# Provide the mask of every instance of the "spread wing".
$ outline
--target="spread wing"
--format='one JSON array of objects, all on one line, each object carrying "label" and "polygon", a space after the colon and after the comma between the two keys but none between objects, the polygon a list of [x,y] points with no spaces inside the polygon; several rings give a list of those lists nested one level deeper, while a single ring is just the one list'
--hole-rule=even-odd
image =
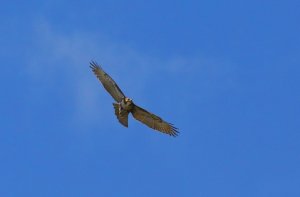
[{"label": "spread wing", "polygon": [[151,128],[175,137],[179,134],[178,129],[175,127],[170,123],[166,122],[159,117],[155,115],[136,105],[134,105],[134,106],[131,112],[132,112],[134,118]]},{"label": "spread wing", "polygon": [[90,64],[92,65],[90,67],[94,73],[100,81],[104,87],[117,102],[121,102],[122,98],[126,97],[125,96],[123,92],[120,89],[114,80],[95,62],[93,60]]}]

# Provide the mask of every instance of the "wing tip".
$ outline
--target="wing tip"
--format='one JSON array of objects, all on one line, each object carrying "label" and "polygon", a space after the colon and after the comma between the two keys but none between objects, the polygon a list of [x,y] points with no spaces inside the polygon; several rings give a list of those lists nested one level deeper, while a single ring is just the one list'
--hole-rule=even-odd
[{"label": "wing tip", "polygon": [[172,125],[174,124],[168,123],[170,126],[170,132],[169,130],[168,134],[173,137],[177,137],[178,136],[180,132],[179,133],[179,129],[174,126]]},{"label": "wing tip", "polygon": [[94,71],[98,69],[101,69],[101,67],[97,62],[92,60],[91,62],[90,60],[90,66],[89,67]]},{"label": "wing tip", "polygon": [[180,132],[178,130],[174,129],[168,134],[173,137],[177,137],[178,136]]}]

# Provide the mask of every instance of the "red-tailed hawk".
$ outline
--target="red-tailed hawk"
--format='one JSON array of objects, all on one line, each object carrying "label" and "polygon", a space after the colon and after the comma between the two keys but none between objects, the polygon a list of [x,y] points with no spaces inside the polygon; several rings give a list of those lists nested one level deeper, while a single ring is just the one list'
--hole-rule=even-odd
[{"label": "red-tailed hawk", "polygon": [[133,117],[144,124],[153,129],[167,134],[174,137],[178,135],[178,129],[170,123],[166,122],[159,117],[134,104],[132,100],[124,95],[124,94],[113,79],[95,62],[92,61],[90,66],[92,70],[104,87],[107,90],[117,103],[113,103],[115,113],[120,123],[126,127],[128,127],[128,113],[132,113]]}]

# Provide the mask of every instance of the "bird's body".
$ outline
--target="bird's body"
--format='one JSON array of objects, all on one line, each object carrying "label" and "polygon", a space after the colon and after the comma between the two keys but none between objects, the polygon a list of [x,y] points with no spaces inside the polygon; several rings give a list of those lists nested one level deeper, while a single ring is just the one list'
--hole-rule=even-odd
[{"label": "bird's body", "polygon": [[115,114],[120,122],[123,126],[128,127],[128,113],[132,113],[133,117],[146,125],[151,128],[170,135],[173,136],[178,136],[178,129],[171,124],[166,122],[159,117],[134,104],[132,100],[124,95],[124,94],[112,78],[99,66],[95,62],[91,62],[91,68],[106,90],[109,92],[116,102],[117,103],[113,103]]},{"label": "bird's body", "polygon": [[119,103],[122,110],[125,110],[129,112],[132,110],[134,103],[133,105],[132,99],[130,99],[126,97],[122,99],[120,103]]}]

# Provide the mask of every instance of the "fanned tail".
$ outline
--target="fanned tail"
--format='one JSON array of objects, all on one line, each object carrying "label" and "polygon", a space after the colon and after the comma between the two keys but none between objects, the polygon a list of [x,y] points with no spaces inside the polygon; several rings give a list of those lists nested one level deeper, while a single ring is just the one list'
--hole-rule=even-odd
[{"label": "fanned tail", "polygon": [[114,108],[115,110],[115,114],[117,117],[119,121],[123,126],[128,127],[128,112],[126,110],[122,110],[120,106],[121,105],[117,103],[113,103]]}]

